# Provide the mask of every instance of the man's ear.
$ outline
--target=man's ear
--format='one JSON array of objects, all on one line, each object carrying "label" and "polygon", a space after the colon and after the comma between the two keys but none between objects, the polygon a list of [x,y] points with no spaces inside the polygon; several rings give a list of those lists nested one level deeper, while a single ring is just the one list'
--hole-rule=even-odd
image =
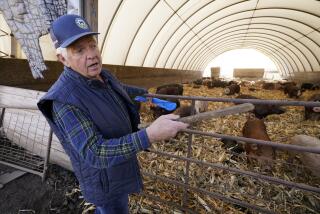
[{"label": "man's ear", "polygon": [[70,66],[67,59],[61,54],[57,54],[57,57],[60,62],[64,64],[64,66],[69,67],[70,67]]}]

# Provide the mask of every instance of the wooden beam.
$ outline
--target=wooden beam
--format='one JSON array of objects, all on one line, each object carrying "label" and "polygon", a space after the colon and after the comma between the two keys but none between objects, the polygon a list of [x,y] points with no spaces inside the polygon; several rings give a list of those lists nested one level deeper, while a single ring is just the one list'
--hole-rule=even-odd
[{"label": "wooden beam", "polygon": [[98,31],[98,0],[81,0],[82,16],[87,20],[93,31]]},{"label": "wooden beam", "polygon": [[11,50],[10,57],[13,58],[17,58],[18,56],[18,47],[17,47],[18,45],[16,40],[13,34],[11,32],[10,36],[11,40]]},{"label": "wooden beam", "polygon": [[17,88],[13,87],[3,86],[0,85],[0,108],[5,107],[21,109],[27,109],[38,110],[37,105],[38,100],[46,93],[43,92],[32,90]]}]

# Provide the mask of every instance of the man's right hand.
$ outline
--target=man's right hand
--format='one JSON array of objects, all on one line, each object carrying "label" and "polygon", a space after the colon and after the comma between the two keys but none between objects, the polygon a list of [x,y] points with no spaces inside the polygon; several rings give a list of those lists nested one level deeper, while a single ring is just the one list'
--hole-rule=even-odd
[{"label": "man's right hand", "polygon": [[157,141],[166,140],[170,138],[175,137],[178,132],[183,129],[187,128],[190,125],[182,122],[174,121],[180,117],[178,115],[170,114],[167,115],[163,115],[156,119],[150,126],[146,128],[146,130],[150,143]]}]

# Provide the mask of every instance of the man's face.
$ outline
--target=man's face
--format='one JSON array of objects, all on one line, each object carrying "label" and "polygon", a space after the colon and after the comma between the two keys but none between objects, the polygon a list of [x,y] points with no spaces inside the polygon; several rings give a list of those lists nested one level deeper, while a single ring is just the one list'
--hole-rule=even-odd
[{"label": "man's face", "polygon": [[100,78],[99,74],[100,74],[102,68],[101,55],[97,45],[97,43],[93,36],[87,36],[82,38],[81,38],[73,43],[67,47],[67,57],[65,58],[60,55],[59,59],[62,63],[68,67],[70,67],[75,71],[86,77],[91,79],[94,78]]}]

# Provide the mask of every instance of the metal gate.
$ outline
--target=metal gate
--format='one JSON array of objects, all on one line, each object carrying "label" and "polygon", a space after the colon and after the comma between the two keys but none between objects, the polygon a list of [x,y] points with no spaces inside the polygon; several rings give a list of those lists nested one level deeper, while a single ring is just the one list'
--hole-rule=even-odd
[{"label": "metal gate", "polygon": [[[320,183],[318,179],[316,185],[312,185],[273,176],[260,172],[241,169],[224,164],[201,160],[193,156],[194,139],[196,136],[222,139],[221,138],[240,141],[252,144],[265,145],[272,146],[278,150],[285,151],[306,152],[320,154],[320,148],[314,148],[284,144],[241,137],[210,132],[187,129],[183,131],[188,134],[183,143],[179,144],[187,151],[176,154],[173,152],[162,151],[158,149],[151,150],[149,156],[149,161],[156,158],[163,158],[172,160],[172,165],[176,165],[178,161],[183,168],[177,169],[176,176],[173,177],[157,166],[151,170],[143,168],[143,173],[148,186],[142,195],[145,197],[167,205],[171,209],[179,213],[179,210],[188,213],[225,213],[223,206],[224,203],[231,204],[238,210],[250,210],[263,213],[274,213],[283,212],[277,209],[272,198],[266,199],[266,203],[262,204],[254,199],[259,193],[245,191],[239,188],[237,193],[244,196],[244,197],[235,197],[236,193],[230,194],[232,187],[228,184],[235,180],[234,177],[239,177],[244,180],[249,179],[253,186],[257,182],[262,182],[266,186],[275,186],[280,189],[283,189],[285,194],[298,194],[310,201],[305,203],[313,203],[313,209],[306,207],[299,209],[300,204],[295,208],[285,204],[287,199],[284,202],[283,207],[284,212],[289,213],[296,209],[296,214],[302,210],[306,210],[311,213],[318,213],[320,208]],[[256,104],[267,104],[293,106],[319,106],[318,102],[291,101],[273,100],[242,99],[222,98],[215,98],[191,96],[155,95],[148,96],[162,98],[178,98],[181,100],[191,100],[194,105],[194,100],[203,100],[215,102],[251,103]],[[230,173],[230,177],[224,184],[220,183],[221,188],[216,190],[216,186],[212,188],[214,181],[201,178],[201,174],[196,174],[190,170],[190,165],[196,165],[201,169],[205,178],[205,172],[218,174],[224,172]],[[278,164],[288,164],[288,168],[298,171],[305,166],[278,161]],[[167,189],[158,191],[149,186],[149,181],[152,186],[160,182],[167,186]],[[180,198],[180,200],[172,201],[171,197],[166,197],[162,193],[166,191],[167,195],[173,194],[177,194],[176,198]],[[223,202],[216,206],[209,198],[217,199]],[[278,197],[289,198],[291,196],[282,196],[280,191],[274,198]],[[193,201],[197,201],[201,209],[197,209]],[[194,180],[199,180],[199,182],[190,181],[192,176]],[[195,200],[189,200],[191,196]],[[153,165],[152,161],[147,164]],[[260,190],[264,192],[269,190]],[[172,188],[174,185],[176,189]],[[239,199],[244,198],[247,200]]]}]

